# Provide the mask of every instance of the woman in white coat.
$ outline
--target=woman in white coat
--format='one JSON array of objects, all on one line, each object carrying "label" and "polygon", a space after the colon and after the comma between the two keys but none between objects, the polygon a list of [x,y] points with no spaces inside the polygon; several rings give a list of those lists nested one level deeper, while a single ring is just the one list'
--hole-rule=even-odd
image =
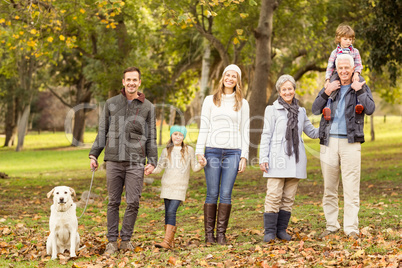
[{"label": "woman in white coat", "polygon": [[283,75],[277,80],[276,87],[279,95],[278,99],[271,105],[266,107],[264,118],[264,126],[260,146],[260,169],[265,172],[263,176],[268,178],[267,183],[267,192],[265,200],[264,227],[265,231],[264,238],[265,243],[277,238],[290,241],[291,237],[286,231],[295,197],[299,180],[307,177],[306,167],[307,163],[307,159],[303,141],[301,136],[303,132],[311,138],[318,138],[318,128],[314,127],[307,117],[305,108],[299,107],[298,101],[295,97],[296,84],[294,78],[289,75]]}]

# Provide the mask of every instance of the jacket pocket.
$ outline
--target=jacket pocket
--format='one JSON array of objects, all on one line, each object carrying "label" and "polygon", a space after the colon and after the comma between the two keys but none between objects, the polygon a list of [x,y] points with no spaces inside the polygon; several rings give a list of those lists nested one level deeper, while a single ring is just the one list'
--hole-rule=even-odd
[{"label": "jacket pocket", "polygon": [[358,138],[363,138],[364,136],[364,115],[362,114],[356,114],[355,121],[355,137]]},{"label": "jacket pocket", "polygon": [[117,155],[119,146],[119,133],[117,132],[108,132],[106,136],[107,137],[105,149],[105,156]]}]

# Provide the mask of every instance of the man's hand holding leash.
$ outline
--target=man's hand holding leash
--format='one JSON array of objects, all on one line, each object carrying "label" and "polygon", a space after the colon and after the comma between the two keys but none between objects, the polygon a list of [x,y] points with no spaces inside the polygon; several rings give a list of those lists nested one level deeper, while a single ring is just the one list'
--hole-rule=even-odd
[{"label": "man's hand holding leash", "polygon": [[99,165],[96,157],[92,155],[89,156],[90,160],[90,165],[91,171],[96,171]]}]

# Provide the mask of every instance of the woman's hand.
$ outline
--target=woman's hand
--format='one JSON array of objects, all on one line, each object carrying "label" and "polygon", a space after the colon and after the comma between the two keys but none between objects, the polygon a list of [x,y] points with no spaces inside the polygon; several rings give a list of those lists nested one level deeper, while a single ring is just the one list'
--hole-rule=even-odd
[{"label": "woman's hand", "polygon": [[197,154],[197,158],[200,165],[204,167],[205,165],[206,167],[207,162],[206,158],[202,155],[201,154]]},{"label": "woman's hand", "polygon": [[266,161],[265,163],[261,163],[260,166],[260,170],[266,172],[268,172],[269,166],[269,165]]},{"label": "woman's hand", "polygon": [[240,162],[239,163],[238,173],[243,173],[245,170],[247,163],[247,162],[246,158],[241,158]]}]

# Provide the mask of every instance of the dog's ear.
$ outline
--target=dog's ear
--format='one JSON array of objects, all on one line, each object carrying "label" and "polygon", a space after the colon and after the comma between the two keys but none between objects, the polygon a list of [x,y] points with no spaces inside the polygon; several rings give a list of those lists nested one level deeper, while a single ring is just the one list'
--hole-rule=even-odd
[{"label": "dog's ear", "polygon": [[75,190],[73,188],[69,187],[71,193],[75,198],[76,195]]},{"label": "dog's ear", "polygon": [[50,192],[47,193],[47,198],[50,198],[53,193],[55,189],[54,187]]}]

